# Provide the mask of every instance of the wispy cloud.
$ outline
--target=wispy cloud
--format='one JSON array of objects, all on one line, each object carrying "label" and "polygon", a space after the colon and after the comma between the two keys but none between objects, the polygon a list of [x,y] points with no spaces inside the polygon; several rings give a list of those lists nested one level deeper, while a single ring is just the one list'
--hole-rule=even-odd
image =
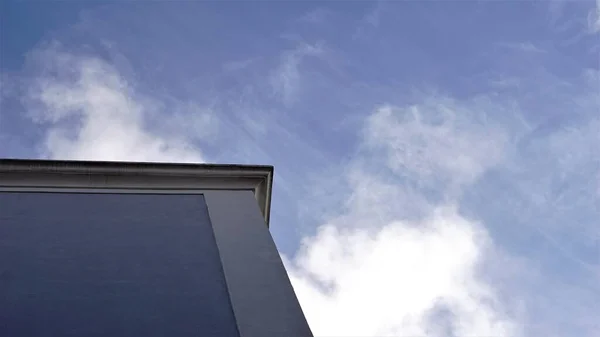
[{"label": "wispy cloud", "polygon": [[591,9],[588,18],[588,25],[592,33],[599,33],[600,31],[600,0],[596,0],[596,3],[595,8]]},{"label": "wispy cloud", "polygon": [[241,60],[227,62],[223,64],[223,68],[224,70],[229,72],[242,70],[247,68],[252,65],[252,63],[256,62],[256,59],[252,58]]},{"label": "wispy cloud", "polygon": [[530,42],[522,42],[520,43],[503,43],[497,44],[501,47],[512,49],[523,52],[539,53],[543,53],[547,52],[543,49]]},{"label": "wispy cloud", "polygon": [[323,8],[317,8],[311,10],[307,12],[299,18],[299,21],[302,22],[313,24],[320,24],[324,22],[328,17],[331,13],[327,10]]},{"label": "wispy cloud", "polygon": [[353,34],[353,39],[361,38],[365,38],[368,32],[379,27],[381,20],[383,14],[385,9],[385,1],[373,1],[371,8],[367,10],[365,14],[361,17]]},{"label": "wispy cloud", "polygon": [[93,56],[75,55],[61,51],[57,44],[32,54],[31,61],[43,71],[39,72],[28,82],[30,89],[25,99],[32,118],[38,123],[46,128],[46,134],[41,148],[43,156],[66,159],[124,160],[133,161],[171,161],[200,162],[204,160],[202,154],[193,144],[194,137],[189,137],[196,132],[210,132],[215,126],[209,112],[199,111],[194,106],[187,106],[192,109],[184,118],[178,110],[167,114],[159,112],[161,102],[143,96],[135,91],[134,86],[124,78],[120,74],[114,67],[101,59]]},{"label": "wispy cloud", "polygon": [[372,150],[383,149],[388,155],[387,166],[397,175],[406,177],[417,184],[439,189],[442,185],[452,189],[460,186],[446,186],[467,184],[480,176],[486,169],[497,164],[502,158],[507,137],[501,131],[488,127],[484,109],[474,111],[468,110],[449,99],[434,97],[424,104],[403,108],[385,106],[369,117],[366,132],[366,143]]},{"label": "wispy cloud", "polygon": [[293,104],[299,97],[301,91],[302,79],[301,73],[302,71],[301,67],[303,62],[308,57],[318,56],[324,52],[322,44],[309,44],[303,43],[290,51],[286,51],[281,57],[281,63],[273,72],[271,76],[270,81],[273,91],[277,97],[280,97],[284,104],[289,105]]}]

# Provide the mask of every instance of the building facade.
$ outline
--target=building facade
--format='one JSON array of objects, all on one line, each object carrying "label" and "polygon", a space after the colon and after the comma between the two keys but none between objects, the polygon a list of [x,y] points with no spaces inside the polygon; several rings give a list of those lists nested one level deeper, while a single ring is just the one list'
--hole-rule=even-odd
[{"label": "building facade", "polygon": [[268,228],[273,170],[270,166],[24,160],[2,159],[0,163],[0,336],[148,336],[299,337],[312,336]]}]

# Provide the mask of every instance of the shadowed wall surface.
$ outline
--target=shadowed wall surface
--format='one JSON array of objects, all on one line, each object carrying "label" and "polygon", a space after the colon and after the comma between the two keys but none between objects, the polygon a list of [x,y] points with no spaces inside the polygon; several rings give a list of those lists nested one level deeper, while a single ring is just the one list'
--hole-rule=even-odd
[{"label": "shadowed wall surface", "polygon": [[20,193],[0,193],[0,335],[5,336],[208,336],[238,337],[238,333],[206,205],[201,195]]}]

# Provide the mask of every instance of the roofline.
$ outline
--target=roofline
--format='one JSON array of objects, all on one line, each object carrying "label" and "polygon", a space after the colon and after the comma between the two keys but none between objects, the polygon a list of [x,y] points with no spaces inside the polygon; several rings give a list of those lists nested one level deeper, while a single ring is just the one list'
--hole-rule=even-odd
[{"label": "roofline", "polygon": [[152,188],[163,189],[174,188],[185,189],[252,190],[258,202],[266,223],[269,227],[271,201],[274,167],[270,165],[205,164],[189,163],[102,161],[16,159],[0,159],[0,187],[32,187],[39,188],[56,187],[73,188],[77,187],[100,188]]}]

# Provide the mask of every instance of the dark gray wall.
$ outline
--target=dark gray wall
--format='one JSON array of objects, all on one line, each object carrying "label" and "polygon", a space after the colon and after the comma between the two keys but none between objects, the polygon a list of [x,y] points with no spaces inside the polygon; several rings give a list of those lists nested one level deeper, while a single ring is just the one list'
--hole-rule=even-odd
[{"label": "dark gray wall", "polygon": [[[0,336],[104,336],[108,337],[193,336],[207,336],[238,337],[238,333],[205,203],[201,195],[23,193],[22,193],[0,193]],[[262,221],[258,213],[252,215],[254,221]],[[268,234],[265,227],[263,236]]]},{"label": "dark gray wall", "polygon": [[262,216],[252,191],[207,191],[205,196],[216,239],[238,326],[241,337],[310,337],[312,334],[297,299],[279,254]]}]

